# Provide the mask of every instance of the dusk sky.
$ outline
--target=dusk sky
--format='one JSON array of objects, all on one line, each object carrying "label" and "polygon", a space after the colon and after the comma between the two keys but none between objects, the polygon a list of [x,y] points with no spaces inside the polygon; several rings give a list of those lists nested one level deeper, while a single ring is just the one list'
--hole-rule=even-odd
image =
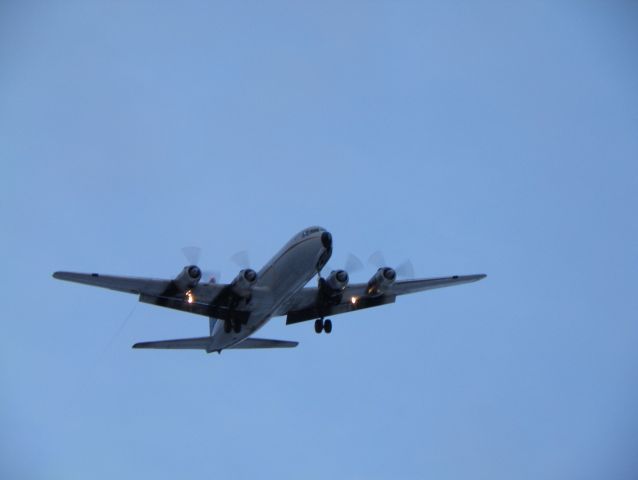
[{"label": "dusk sky", "polygon": [[[49,2],[0,0],[0,203],[3,305],[0,368],[0,478],[33,480],[175,478],[590,480],[635,480],[638,470],[638,220],[638,3],[629,1],[439,2],[396,1],[338,2],[71,1]],[[487,273],[485,281],[400,298],[396,304],[334,317],[331,335],[316,335],[311,322],[286,327],[284,318],[274,318],[258,336],[299,341],[297,349],[222,352],[131,350],[135,342],[201,336],[208,332],[207,318],[138,303],[135,296],[53,280],[54,270],[173,278],[186,263],[180,248],[193,244],[203,247],[201,267],[222,271],[222,281],[231,281],[239,269],[229,257],[247,249],[257,270],[295,233],[312,224],[326,227],[334,236],[333,268],[342,267],[350,251],[363,259],[380,249],[392,266],[411,258],[417,277]],[[371,266],[351,277],[365,282],[374,272]]]}]

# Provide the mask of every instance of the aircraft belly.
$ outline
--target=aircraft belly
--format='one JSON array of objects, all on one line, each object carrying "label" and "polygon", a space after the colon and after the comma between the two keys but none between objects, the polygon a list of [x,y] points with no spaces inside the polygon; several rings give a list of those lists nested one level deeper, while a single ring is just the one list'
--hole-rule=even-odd
[{"label": "aircraft belly", "polygon": [[283,303],[287,301],[308,283],[311,278],[316,274],[316,265],[323,252],[320,242],[314,241],[307,241],[299,244],[278,258],[274,260],[270,267],[258,279],[256,287],[261,288],[268,292],[268,295],[260,295],[260,299],[252,307],[250,317],[239,333],[226,333],[223,328],[223,322],[217,322],[213,334],[214,342],[211,348],[212,351],[222,350],[238,343],[250,336],[266,324],[278,310]]}]

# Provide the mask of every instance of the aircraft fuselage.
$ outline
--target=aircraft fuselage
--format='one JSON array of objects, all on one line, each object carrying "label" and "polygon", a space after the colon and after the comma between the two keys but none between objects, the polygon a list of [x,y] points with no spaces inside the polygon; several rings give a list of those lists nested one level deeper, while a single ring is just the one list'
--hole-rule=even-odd
[{"label": "aircraft fuselage", "polygon": [[310,227],[298,233],[258,272],[258,276],[253,288],[253,299],[258,296],[259,302],[249,301],[243,307],[250,310],[250,317],[239,333],[232,332],[226,333],[222,321],[217,321],[212,332],[212,341],[209,351],[220,351],[238,343],[250,336],[268,322],[281,306],[307,284],[327,262],[332,252],[332,238],[329,232],[320,227]]}]

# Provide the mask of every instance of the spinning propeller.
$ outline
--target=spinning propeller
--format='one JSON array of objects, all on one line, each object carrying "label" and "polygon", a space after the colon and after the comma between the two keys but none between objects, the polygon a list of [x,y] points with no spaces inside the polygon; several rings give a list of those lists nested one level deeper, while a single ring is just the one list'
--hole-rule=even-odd
[{"label": "spinning propeller", "polygon": [[364,269],[364,265],[362,261],[358,257],[351,253],[349,253],[346,258],[343,267],[332,268],[332,265],[328,265],[326,268],[329,272],[336,271],[345,270],[348,274],[353,273],[360,271]]},{"label": "spinning propeller", "polygon": [[247,250],[243,250],[237,252],[230,257],[231,261],[243,269],[249,269],[251,264],[250,257]]},{"label": "spinning propeller", "polygon": [[[396,272],[398,277],[407,278],[414,278],[414,270],[412,262],[408,259],[395,268],[392,269]],[[380,268],[384,268],[388,265],[382,252],[376,251],[370,256],[368,260],[368,264],[378,269]]]},{"label": "spinning propeller", "polygon": [[[188,246],[181,249],[183,254],[189,263],[191,265],[198,266],[202,253],[202,248],[195,246]],[[215,283],[219,282],[221,277],[221,272],[214,270],[203,270],[201,275],[203,280],[209,283]]]}]

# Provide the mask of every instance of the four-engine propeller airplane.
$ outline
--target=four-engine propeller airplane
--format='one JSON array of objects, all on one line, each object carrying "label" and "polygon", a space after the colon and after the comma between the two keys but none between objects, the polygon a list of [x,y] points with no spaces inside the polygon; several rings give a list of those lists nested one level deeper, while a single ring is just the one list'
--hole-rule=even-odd
[{"label": "four-engine propeller airplane", "polygon": [[[202,272],[197,265],[188,265],[172,280],[66,272],[54,272],[54,278],[136,294],[141,302],[162,306],[209,317],[210,327],[209,336],[194,338],[136,343],[132,348],[183,349],[201,349],[208,353],[231,349],[282,348],[298,346],[298,342],[255,338],[250,336],[275,316],[287,316],[286,325],[315,319],[315,332],[332,332],[332,321],[326,317],[395,302],[396,296],[437,288],[477,281],[487,276],[482,274],[396,281],[396,270],[385,266],[378,269],[367,283],[349,284],[349,274],[344,270],[334,270],[325,278],[321,277],[321,271],[331,257],[333,244],[331,233],[320,227],[310,227],[297,234],[258,272],[248,268],[243,268],[230,284],[202,283]],[[317,287],[303,287],[316,275],[320,276]]]}]

